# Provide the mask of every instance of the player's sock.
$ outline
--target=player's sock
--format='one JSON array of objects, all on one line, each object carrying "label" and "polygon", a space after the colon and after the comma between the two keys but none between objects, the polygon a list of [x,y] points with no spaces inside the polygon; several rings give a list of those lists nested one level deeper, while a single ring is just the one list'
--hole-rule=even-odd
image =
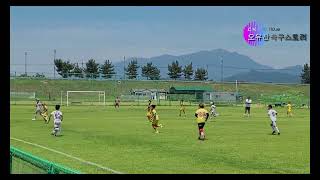
[{"label": "player's sock", "polygon": [[203,139],[204,139],[204,135],[205,137],[204,133],[204,129],[202,129],[204,128],[200,129],[200,138]]},{"label": "player's sock", "polygon": [[280,133],[280,132],[277,126],[275,128],[278,133]]}]

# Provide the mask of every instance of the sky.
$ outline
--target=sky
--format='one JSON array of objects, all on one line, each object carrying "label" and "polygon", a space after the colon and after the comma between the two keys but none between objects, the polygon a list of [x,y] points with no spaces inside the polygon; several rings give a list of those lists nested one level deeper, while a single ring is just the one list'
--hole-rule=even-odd
[{"label": "sky", "polygon": [[[310,6],[266,6],[262,7],[248,6],[225,7],[221,6],[212,7],[192,6],[171,7],[165,6],[131,6],[93,7],[77,6],[73,7],[53,6],[49,7],[13,6],[10,10],[10,55],[11,71],[24,71],[25,52],[27,52],[28,71],[47,71],[54,68],[44,64],[52,64],[54,57],[54,49],[56,49],[56,58],[68,59],[72,62],[86,61],[92,58],[100,62],[109,59],[113,62],[121,61],[124,57],[150,57],[159,56],[164,54],[179,55],[191,53],[203,50],[223,49],[233,52],[237,52],[248,56],[259,63],[277,68],[303,64],[310,61]],[[267,27],[280,28],[280,33],[291,34],[308,34],[308,40],[304,42],[270,42],[261,46],[253,47],[245,43],[243,36],[243,27],[253,19]]]}]

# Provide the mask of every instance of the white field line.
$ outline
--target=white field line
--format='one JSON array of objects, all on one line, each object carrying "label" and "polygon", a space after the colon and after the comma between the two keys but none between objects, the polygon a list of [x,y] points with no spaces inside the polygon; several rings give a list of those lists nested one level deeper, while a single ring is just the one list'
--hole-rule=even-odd
[{"label": "white field line", "polygon": [[44,146],[33,143],[16,138],[12,137],[10,137],[10,139],[25,143],[31,145],[45,149],[49,151],[57,153],[73,159],[77,160],[86,164],[87,164],[98,167],[98,168],[112,172],[116,174],[123,174],[123,173],[101,165],[97,164],[93,162],[87,161],[71,155],[55,150]]}]

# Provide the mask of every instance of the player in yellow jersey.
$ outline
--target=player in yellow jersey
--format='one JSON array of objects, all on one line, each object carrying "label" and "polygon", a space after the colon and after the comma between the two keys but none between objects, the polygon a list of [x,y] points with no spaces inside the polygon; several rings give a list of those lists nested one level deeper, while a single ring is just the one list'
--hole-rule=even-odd
[{"label": "player in yellow jersey", "polygon": [[148,103],[148,105],[146,109],[147,111],[146,115],[148,120],[151,121],[151,100],[149,100]]},{"label": "player in yellow jersey", "polygon": [[287,116],[291,117],[292,115],[292,106],[291,102],[288,102],[287,107]]},{"label": "player in yellow jersey", "polygon": [[48,108],[46,104],[44,102],[42,105],[42,110],[41,115],[43,118],[46,124],[47,123],[48,123],[49,120],[47,119],[49,118],[48,113]]},{"label": "player in yellow jersey", "polygon": [[185,102],[182,100],[180,102],[180,111],[179,115],[181,118],[181,114],[183,111],[184,116],[186,116],[185,109],[185,107],[183,103]]},{"label": "player in yellow jersey", "polygon": [[161,128],[163,127],[162,124],[159,124],[159,117],[155,109],[156,107],[156,105],[151,105],[151,119],[150,117],[152,124],[152,126],[155,131],[155,133],[159,133],[158,128],[161,127]]},{"label": "player in yellow jersey", "polygon": [[205,123],[209,117],[209,114],[207,110],[205,109],[204,108],[204,104],[200,103],[199,106],[199,108],[195,113],[196,120],[198,124],[199,132],[199,138],[197,139],[202,140],[206,139],[205,138],[205,136],[204,129]]}]

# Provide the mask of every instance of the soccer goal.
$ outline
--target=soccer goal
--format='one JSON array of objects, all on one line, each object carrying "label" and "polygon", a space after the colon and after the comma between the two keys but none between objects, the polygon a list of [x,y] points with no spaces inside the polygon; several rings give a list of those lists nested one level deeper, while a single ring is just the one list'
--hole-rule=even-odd
[{"label": "soccer goal", "polygon": [[[66,104],[67,106],[74,105],[106,105],[105,92],[106,91],[67,91],[66,96]],[[61,103],[63,100],[63,96],[61,92]]]}]

